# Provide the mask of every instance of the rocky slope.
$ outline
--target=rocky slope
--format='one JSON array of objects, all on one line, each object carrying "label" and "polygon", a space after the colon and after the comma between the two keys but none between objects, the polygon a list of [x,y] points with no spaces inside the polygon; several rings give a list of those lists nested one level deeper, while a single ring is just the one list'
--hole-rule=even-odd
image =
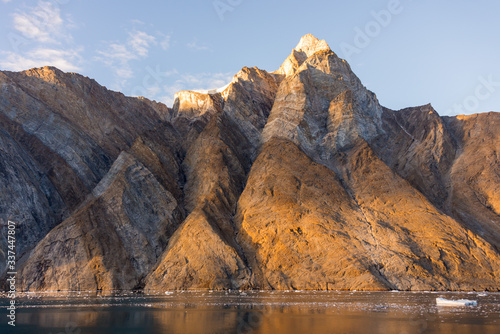
[{"label": "rocky slope", "polygon": [[[71,290],[231,288],[287,289],[426,290],[498,290],[500,286],[500,217],[499,180],[500,115],[495,113],[443,118],[429,105],[395,111],[382,107],[373,93],[366,89],[344,60],[331,51],[327,43],[306,34],[277,72],[244,67],[224,90],[204,92],[178,92],[172,109],[145,99],[130,98],[108,90],[89,78],[47,67],[18,73],[1,72],[0,119],[0,218],[2,233],[0,257],[5,258],[7,220],[17,221],[20,289],[26,290]],[[3,259],[0,271],[5,272]]]},{"label": "rocky slope", "polygon": [[[0,101],[0,120],[2,149],[0,153],[2,177],[0,188],[0,218],[3,228],[8,219],[17,222],[17,253],[21,257],[31,249],[54,227],[70,215],[101,180],[122,151],[130,146],[141,132],[153,129],[161,122],[169,118],[170,111],[167,107],[149,101],[126,97],[119,93],[111,92],[90,79],[76,74],[64,73],[54,68],[45,67],[17,73],[0,71],[1,96]],[[6,234],[2,233],[0,241],[1,251],[5,250]],[[4,270],[5,260],[0,262],[0,271]]]}]

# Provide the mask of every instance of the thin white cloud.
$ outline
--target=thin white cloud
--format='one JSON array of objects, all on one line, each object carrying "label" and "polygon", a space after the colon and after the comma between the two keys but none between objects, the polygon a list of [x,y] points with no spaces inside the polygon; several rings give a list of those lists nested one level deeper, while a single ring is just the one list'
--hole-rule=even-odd
[{"label": "thin white cloud", "polygon": [[178,70],[174,68],[173,70],[170,70],[163,73],[164,75],[164,76],[168,77],[172,76],[177,75],[179,74]]},{"label": "thin white cloud", "polygon": [[200,90],[219,88],[219,87],[223,86],[232,80],[233,75],[230,73],[207,73],[191,74],[187,73],[182,75],[178,82],[186,84],[189,89]]},{"label": "thin white cloud", "polygon": [[108,65],[112,65],[117,62],[123,65],[129,62],[130,60],[139,58],[136,54],[125,45],[113,43],[108,46],[107,50],[103,51],[98,51],[96,52],[102,56],[98,59]]},{"label": "thin white cloud", "polygon": [[16,36],[17,40],[22,40],[23,48],[21,50],[14,46],[11,51],[7,50],[0,51],[0,66],[4,69],[19,71],[35,67],[40,67],[49,65],[54,66],[64,71],[81,71],[82,57],[83,47],[75,46],[73,40],[70,30],[76,27],[76,25],[69,16],[62,17],[59,5],[56,1],[38,1],[36,6],[27,7],[12,14],[12,27],[15,32],[12,36]]},{"label": "thin white cloud", "polygon": [[65,21],[61,16],[60,9],[55,3],[46,1],[39,1],[35,7],[30,7],[25,11],[19,11],[13,14],[13,28],[23,35],[24,37],[40,43],[47,43],[60,44],[71,40],[71,36],[66,30],[73,25],[70,21]]},{"label": "thin white cloud", "polygon": [[98,55],[95,59],[102,62],[111,68],[112,68],[116,77],[114,86],[115,85],[114,89],[121,90],[126,83],[129,78],[133,77],[133,71],[129,61],[137,59],[137,55],[132,52],[126,45],[121,44],[111,43],[105,51],[97,51]]},{"label": "thin white cloud", "polygon": [[119,90],[123,89],[129,79],[133,77],[134,73],[131,62],[133,61],[147,58],[152,47],[160,45],[161,48],[165,50],[169,47],[170,36],[161,36],[162,40],[158,43],[158,38],[143,31],[137,30],[128,33],[127,39],[124,43],[114,42],[109,43],[103,50],[98,50],[95,59],[107,65],[114,70],[115,78],[115,83],[113,88]]},{"label": "thin white cloud", "polygon": [[129,34],[129,39],[128,43],[133,50],[138,56],[143,57],[147,57],[149,49],[152,45],[156,45],[156,38],[142,31],[136,31]]},{"label": "thin white cloud", "polygon": [[[70,71],[74,72],[83,70],[81,68],[83,47],[74,46],[72,36],[69,31],[77,26],[69,16],[63,17],[57,2],[51,1],[38,1],[35,7],[27,7],[12,14],[12,27],[18,37],[23,40],[23,50],[21,51],[14,47],[12,51],[5,50],[0,52],[0,67],[10,70],[16,71],[20,71],[35,67],[50,66],[54,66],[64,71]],[[2,0],[4,3],[9,1]]]},{"label": "thin white cloud", "polygon": [[160,41],[160,45],[163,50],[165,51],[170,48],[171,37],[168,35],[162,35],[162,40]]},{"label": "thin white cloud", "polygon": [[151,96],[154,100],[154,97],[158,96],[159,93],[160,95],[162,88],[159,86],[151,86],[153,87],[148,87],[146,90],[146,96]]},{"label": "thin white cloud", "polygon": [[182,90],[201,91],[221,88],[231,82],[234,73],[200,73],[196,74],[186,73],[179,74],[177,70],[175,70],[167,72],[171,77],[177,77],[172,83],[163,86],[161,96],[155,96],[153,97],[165,103],[170,106],[172,106],[174,101],[174,94]]},{"label": "thin white cloud", "polygon": [[211,48],[205,45],[201,45],[196,41],[192,41],[194,42],[188,43],[186,45],[187,47],[194,50],[201,51],[210,51],[211,49]]},{"label": "thin white cloud", "polygon": [[131,20],[131,23],[135,25],[135,24],[140,25],[145,25],[145,22],[142,21],[138,19],[135,19]]},{"label": "thin white cloud", "polygon": [[11,1],[12,0],[1,0],[3,3],[7,3]]},{"label": "thin white cloud", "polygon": [[17,71],[21,71],[35,67],[54,66],[63,71],[74,72],[83,70],[76,64],[81,63],[81,55],[82,49],[66,50],[43,48],[39,48],[20,54],[13,52],[7,52],[3,51],[1,52],[0,67],[10,70]]}]

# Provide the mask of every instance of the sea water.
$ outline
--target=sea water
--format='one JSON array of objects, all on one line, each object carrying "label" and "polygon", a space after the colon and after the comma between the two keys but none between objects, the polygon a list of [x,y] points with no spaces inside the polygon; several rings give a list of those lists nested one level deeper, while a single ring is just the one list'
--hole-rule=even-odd
[{"label": "sea water", "polygon": [[[454,334],[471,333],[500,334],[500,293],[370,292],[298,291],[179,291],[168,292],[162,291],[150,294],[120,293],[104,294],[85,292],[63,293],[29,293],[18,296],[16,300],[16,327],[8,326],[7,309],[9,299],[0,298],[0,333],[49,333],[56,334],[145,333],[251,333],[256,334],[301,333],[398,333],[447,333]],[[438,307],[435,301],[436,297],[477,300],[478,305],[470,307]]]}]

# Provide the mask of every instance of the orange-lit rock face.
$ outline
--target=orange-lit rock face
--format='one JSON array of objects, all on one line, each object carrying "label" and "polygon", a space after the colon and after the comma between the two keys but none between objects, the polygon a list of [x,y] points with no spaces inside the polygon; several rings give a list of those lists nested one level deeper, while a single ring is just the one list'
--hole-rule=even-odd
[{"label": "orange-lit rock face", "polygon": [[291,142],[273,140],[264,146],[261,154],[254,164],[244,192],[240,198],[237,217],[239,242],[243,247],[262,288],[297,289],[346,289],[367,290],[390,289],[413,290],[485,289],[495,289],[499,269],[498,254],[493,247],[463,227],[455,220],[439,211],[421,194],[386,166],[364,141],[342,154],[339,166],[342,182],[333,171],[312,161]]},{"label": "orange-lit rock face", "polygon": [[394,111],[381,107],[375,95],[364,87],[345,61],[337,57],[326,42],[306,34],[279,69],[271,74],[261,69],[244,67],[224,89],[201,92],[178,92],[173,109],[146,99],[129,98],[108,90],[87,78],[48,67],[18,73],[0,72],[0,174],[1,222],[18,221],[21,290],[199,289],[246,289],[466,290],[477,289],[499,290],[500,284],[500,174],[497,151],[500,146],[500,115],[495,113],[443,118],[429,105]]}]

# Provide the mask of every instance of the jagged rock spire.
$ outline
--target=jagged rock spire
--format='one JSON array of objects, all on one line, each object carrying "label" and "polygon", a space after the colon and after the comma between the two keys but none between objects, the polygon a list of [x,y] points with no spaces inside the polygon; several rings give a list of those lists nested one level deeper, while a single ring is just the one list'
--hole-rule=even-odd
[{"label": "jagged rock spire", "polygon": [[298,44],[295,48],[294,50],[299,52],[303,52],[305,53],[307,57],[309,57],[315,53],[322,50],[331,51],[331,50],[326,41],[324,40],[320,40],[311,34],[308,34],[303,36]]},{"label": "jagged rock spire", "polygon": [[328,45],[325,40],[320,40],[311,34],[306,34],[308,35],[303,36],[296,47],[292,51],[292,52],[275,73],[280,74],[287,76],[293,75],[297,70],[304,62],[308,58],[317,52],[322,51],[332,51]]}]

